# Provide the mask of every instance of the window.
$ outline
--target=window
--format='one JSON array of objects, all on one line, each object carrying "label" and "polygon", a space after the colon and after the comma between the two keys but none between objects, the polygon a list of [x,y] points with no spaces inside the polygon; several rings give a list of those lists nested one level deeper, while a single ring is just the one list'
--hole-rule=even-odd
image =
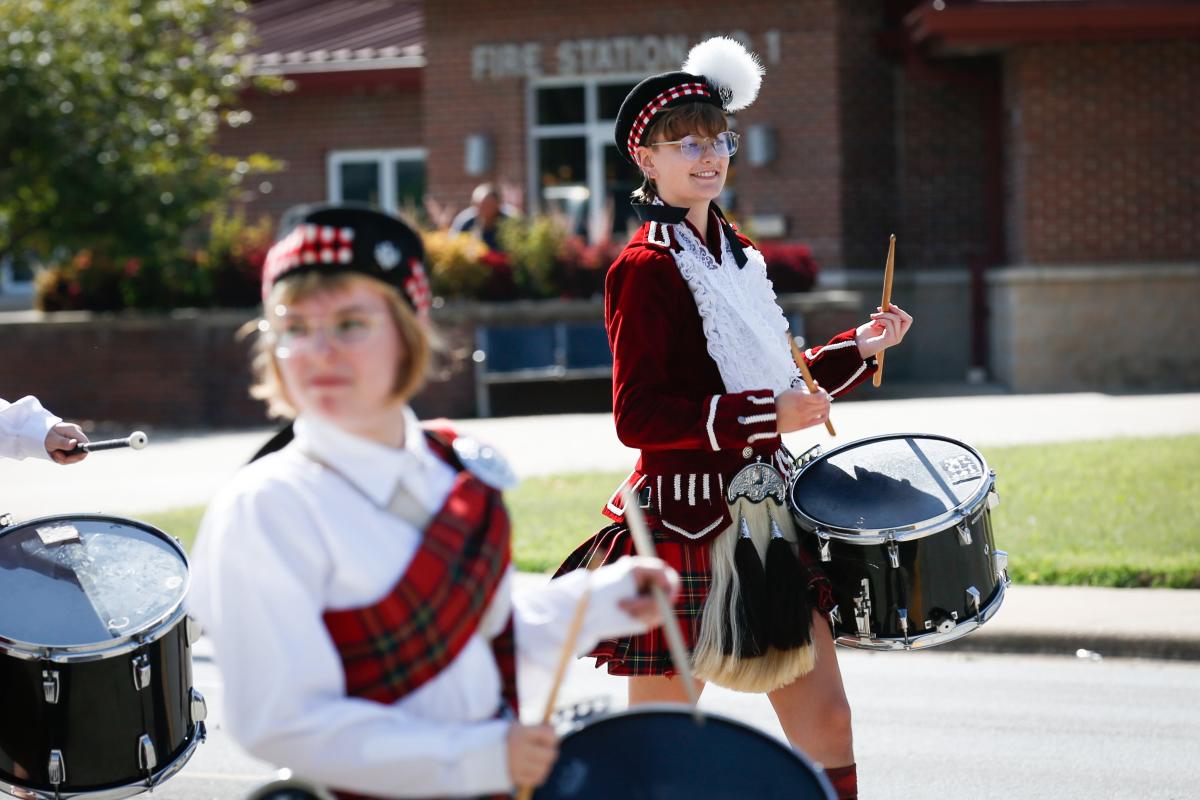
[{"label": "window", "polygon": [[421,216],[425,192],[425,167],[426,151],[422,148],[385,150],[337,151],[329,154],[327,168],[328,200],[332,202],[354,201],[368,203],[388,211],[402,213],[415,218]]},{"label": "window", "polygon": [[544,79],[530,85],[530,207],[564,215],[574,231],[593,240],[609,235],[619,239],[636,223],[629,202],[629,195],[640,183],[640,173],[619,154],[612,140],[616,117],[622,101],[641,77],[603,77],[594,78]]}]

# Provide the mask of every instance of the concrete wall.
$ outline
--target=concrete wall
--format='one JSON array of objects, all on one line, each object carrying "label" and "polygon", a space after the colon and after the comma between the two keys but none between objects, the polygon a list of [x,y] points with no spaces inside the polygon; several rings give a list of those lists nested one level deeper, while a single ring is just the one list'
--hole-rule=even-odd
[{"label": "concrete wall", "polygon": [[[11,399],[32,393],[65,418],[178,429],[223,428],[266,424],[263,405],[248,396],[250,345],[235,335],[254,313],[247,311],[182,311],[168,315],[16,312],[0,312],[0,397]],[[451,304],[434,310],[434,320],[446,346],[433,377],[412,405],[421,417],[472,417],[476,411],[476,369],[472,358],[476,326],[536,324],[559,321],[602,321],[604,309],[600,300]],[[583,382],[541,382],[494,389],[493,413],[600,411],[610,408],[611,387],[606,379]],[[782,296],[784,310],[805,315],[805,330],[822,341],[852,324],[862,299],[850,292],[833,291]]]},{"label": "concrete wall", "polygon": [[996,378],[1017,392],[1097,390],[1110,391],[1200,387],[1200,352],[1190,340],[1200,314],[1200,264],[1174,265],[1137,264],[1125,266],[1023,267],[1000,270],[988,276],[992,317],[990,329],[992,360]]},{"label": "concrete wall", "polygon": [[[970,278],[966,268],[947,269],[897,270],[894,275],[892,300],[914,316],[914,324],[902,345],[887,354],[885,372],[890,381],[952,383],[964,381],[971,363]],[[877,271],[855,270],[844,273],[845,286],[863,297],[852,325],[862,324],[881,302],[884,252],[880,258],[880,267]]]}]

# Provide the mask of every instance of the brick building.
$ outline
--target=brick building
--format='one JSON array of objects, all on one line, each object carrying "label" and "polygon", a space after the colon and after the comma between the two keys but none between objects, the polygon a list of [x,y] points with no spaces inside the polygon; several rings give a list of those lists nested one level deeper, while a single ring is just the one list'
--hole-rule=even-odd
[{"label": "brick building", "polygon": [[247,97],[254,121],[225,133],[222,147],[233,154],[264,150],[288,166],[247,193],[248,207],[275,215],[293,202],[345,198],[416,210],[425,200],[460,208],[481,180],[513,185],[527,211],[558,207],[592,235],[625,236],[633,177],[611,143],[612,117],[629,86],[650,72],[676,68],[690,45],[712,32],[733,35],[759,53],[768,71],[758,101],[734,122],[746,139],[733,167],[725,205],[755,236],[803,241],[814,249],[825,285],[859,288],[874,306],[889,232],[898,234],[895,299],[919,317],[910,342],[888,360],[894,379],[960,380],[973,371],[1022,391],[1199,386],[1200,356],[1168,344],[1195,322],[1200,304],[1200,4],[1123,0],[813,0],[667,3],[455,0],[421,3],[261,0],[252,9],[259,31],[258,68],[292,78],[298,88],[288,95]]}]

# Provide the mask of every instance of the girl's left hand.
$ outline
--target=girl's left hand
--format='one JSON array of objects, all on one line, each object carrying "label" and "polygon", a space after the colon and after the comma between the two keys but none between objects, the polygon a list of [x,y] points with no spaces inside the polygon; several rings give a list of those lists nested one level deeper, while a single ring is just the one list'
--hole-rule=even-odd
[{"label": "girl's left hand", "polygon": [[861,358],[866,359],[888,348],[900,343],[913,323],[913,317],[895,304],[890,304],[889,310],[885,312],[879,306],[877,312],[870,314],[871,321],[858,327],[856,331],[855,339]]}]

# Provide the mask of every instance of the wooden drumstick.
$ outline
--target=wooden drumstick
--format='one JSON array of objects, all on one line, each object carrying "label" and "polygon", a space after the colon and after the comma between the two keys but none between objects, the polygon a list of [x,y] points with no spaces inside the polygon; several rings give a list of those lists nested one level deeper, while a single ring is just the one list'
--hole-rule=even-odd
[{"label": "wooden drumstick", "polygon": [[[569,663],[573,657],[577,641],[590,600],[591,583],[590,576],[577,603],[575,611],[563,643],[550,691],[546,703],[541,723],[548,724],[551,720],[559,691]],[[520,788],[517,795],[517,800],[530,800],[535,787],[526,786]],[[588,566],[589,572],[595,569],[598,561]]]},{"label": "wooden drumstick", "polygon": [[[703,723],[703,717],[698,707],[698,698],[688,651],[672,606],[666,594],[660,586],[651,585],[651,593],[655,600],[662,619],[662,627],[671,657],[680,678],[683,682],[693,711],[693,716],[698,725]],[[630,489],[626,486],[622,491],[625,520],[639,556],[657,558],[652,538],[640,506]]]},{"label": "wooden drumstick", "polygon": [[143,431],[135,431],[128,437],[118,439],[102,440],[91,442],[79,442],[68,454],[79,452],[93,452],[128,447],[135,450],[143,449],[148,443],[148,436]]},{"label": "wooden drumstick", "polygon": [[[892,234],[889,241],[889,248],[886,263],[881,309],[885,312],[890,310],[890,300],[892,291],[894,264],[894,253],[896,237]],[[877,388],[881,386],[883,372],[885,351],[881,350],[877,355],[877,369],[872,379],[873,386]]]},{"label": "wooden drumstick", "polygon": [[[813,378],[801,351],[795,340],[789,333],[788,337],[792,350],[794,359],[801,372],[801,374],[810,393],[815,394],[818,388]],[[831,419],[827,418],[824,423],[826,429],[830,436],[836,436],[837,434],[832,424]]]}]

